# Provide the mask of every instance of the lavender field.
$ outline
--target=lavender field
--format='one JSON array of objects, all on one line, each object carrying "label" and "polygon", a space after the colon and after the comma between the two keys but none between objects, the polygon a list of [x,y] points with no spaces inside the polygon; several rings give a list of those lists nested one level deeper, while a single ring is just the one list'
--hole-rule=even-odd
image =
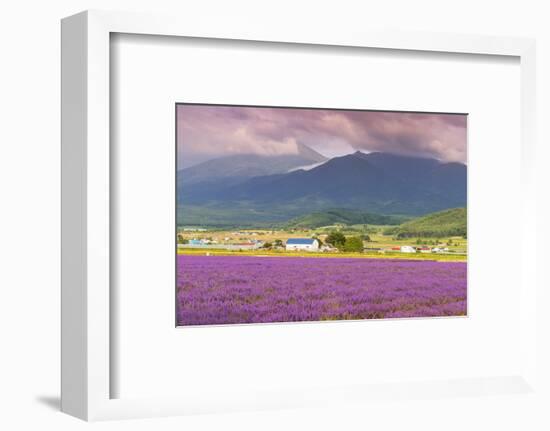
[{"label": "lavender field", "polygon": [[451,316],[466,315],[466,288],[467,268],[465,262],[447,262],[381,259],[344,258],[272,257],[238,256],[212,256],[178,255],[177,317],[178,325],[196,325],[362,319],[374,319],[410,317]]}]

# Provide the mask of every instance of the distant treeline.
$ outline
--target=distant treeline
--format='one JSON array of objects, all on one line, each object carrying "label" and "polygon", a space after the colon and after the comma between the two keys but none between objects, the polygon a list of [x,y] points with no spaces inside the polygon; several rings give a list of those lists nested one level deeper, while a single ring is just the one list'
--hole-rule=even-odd
[{"label": "distant treeline", "polygon": [[378,214],[348,209],[330,209],[330,210],[315,212],[295,218],[286,223],[284,227],[295,228],[308,228],[310,229],[339,224],[350,226],[351,225],[371,224],[372,225],[399,225],[411,217]]},{"label": "distant treeline", "polygon": [[[341,224],[346,226],[359,225],[380,225],[397,226],[411,218],[410,216],[378,214],[349,209],[330,209],[322,211],[318,211],[295,217],[290,219],[279,212],[280,208],[274,207],[271,213],[260,214],[256,213],[251,216],[246,210],[230,209],[224,212],[216,211],[209,212],[203,208],[188,206],[178,208],[178,226],[198,226],[207,227],[211,230],[238,229],[313,229]],[[232,220],[229,224],[226,220]],[[251,217],[256,220],[251,221]]]},{"label": "distant treeline", "polygon": [[327,226],[342,225],[353,231],[352,226],[368,226],[376,225],[389,226],[382,231],[386,235],[390,235],[400,238],[412,238],[416,237],[435,238],[450,236],[467,236],[467,208],[455,208],[428,214],[411,220],[410,216],[378,214],[348,209],[334,209],[314,212],[284,221],[277,222],[269,221],[249,223],[245,223],[246,214],[242,214],[243,223],[225,223],[217,217],[209,216],[205,214],[201,217],[202,223],[182,223],[178,216],[178,226],[197,226],[206,227],[210,230],[239,229],[280,229],[284,230],[297,229],[316,229]]}]

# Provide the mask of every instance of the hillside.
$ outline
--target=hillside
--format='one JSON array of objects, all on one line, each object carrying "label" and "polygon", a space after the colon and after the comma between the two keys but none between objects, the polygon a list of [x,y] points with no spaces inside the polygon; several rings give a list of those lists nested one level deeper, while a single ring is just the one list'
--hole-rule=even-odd
[{"label": "hillside", "polygon": [[[238,209],[248,215],[250,223],[276,212],[271,221],[282,221],[316,212],[323,212],[333,208],[352,208],[358,211],[380,214],[398,214],[418,216],[450,208],[463,207],[466,203],[467,166],[459,163],[444,163],[435,159],[405,156],[383,153],[356,153],[333,158],[309,170],[298,170],[270,175],[261,175],[256,171],[244,169],[233,170],[238,166],[229,163],[231,174],[217,179],[220,169],[209,167],[200,173],[206,178],[200,181],[181,170],[178,176],[178,201],[180,205],[213,215],[218,212]],[[262,169],[277,161],[265,159]]]},{"label": "hillside", "polygon": [[397,236],[401,238],[416,237],[434,237],[457,236],[465,236],[467,232],[467,208],[455,208],[426,215],[404,223],[396,229]]},{"label": "hillside", "polygon": [[286,226],[292,228],[308,228],[312,229],[324,226],[328,226],[336,224],[352,225],[363,224],[390,225],[398,225],[403,222],[404,217],[400,216],[382,215],[365,212],[346,209],[331,209],[326,211],[315,212],[295,218],[289,221]]}]

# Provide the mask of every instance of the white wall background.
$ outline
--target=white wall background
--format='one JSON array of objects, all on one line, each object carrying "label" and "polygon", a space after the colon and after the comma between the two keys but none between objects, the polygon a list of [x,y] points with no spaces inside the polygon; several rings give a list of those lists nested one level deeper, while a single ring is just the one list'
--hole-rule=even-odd
[{"label": "white wall background", "polygon": [[[261,2],[250,0],[213,1],[121,0],[59,0],[52,2],[21,0],[3,4],[0,14],[0,193],[0,427],[6,429],[80,429],[87,425],[57,412],[59,392],[59,253],[60,155],[59,148],[60,18],[90,8],[194,14],[207,25],[214,25],[217,20],[232,20],[237,27],[251,19],[277,21],[282,25],[320,26],[328,29],[374,27],[402,29],[537,37],[538,43],[539,141],[550,143],[550,29],[545,2],[532,0],[506,2],[489,0],[436,1],[420,0],[355,1],[341,0],[328,2],[287,0]],[[360,406],[261,413],[253,413],[108,423],[95,425],[102,429],[168,429],[209,430],[228,429],[251,430],[308,429],[331,430],[366,428],[375,421],[379,430],[408,428],[414,425],[427,429],[549,429],[549,424],[540,422],[534,410],[541,407],[529,403],[529,398],[511,398],[503,399],[462,399],[452,403],[415,402],[403,407],[401,415],[395,416],[395,405],[382,403],[365,409]],[[541,218],[550,219],[550,169],[544,168],[550,161],[550,145],[539,145],[539,183]],[[549,240],[547,222],[541,229],[541,244]],[[550,364],[549,345],[540,346],[546,360]],[[541,265],[541,276],[547,277],[549,264]],[[463,415],[466,409],[480,414]]]}]

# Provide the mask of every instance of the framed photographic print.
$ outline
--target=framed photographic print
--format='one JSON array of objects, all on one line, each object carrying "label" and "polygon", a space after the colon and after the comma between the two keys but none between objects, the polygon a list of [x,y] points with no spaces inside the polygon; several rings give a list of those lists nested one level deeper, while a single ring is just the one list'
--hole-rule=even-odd
[{"label": "framed photographic print", "polygon": [[[89,11],[62,20],[62,411],[86,420],[98,420],[336,405],[340,403],[392,403],[398,418],[412,399],[451,409],[458,396],[497,406],[506,399],[533,405],[542,401],[545,387],[537,361],[541,282],[536,276],[536,259],[528,258],[537,249],[534,116],[535,112],[534,42],[528,39],[363,30],[354,33],[264,25],[237,28],[228,22],[205,26],[190,16],[176,18],[141,14]],[[514,253],[510,253],[510,226],[515,226]],[[373,409],[372,424],[384,421]]]},{"label": "framed photographic print", "polygon": [[467,166],[467,114],[371,111],[336,109],[180,104],[176,105],[177,150],[177,325],[198,325],[453,316],[467,316]]}]

